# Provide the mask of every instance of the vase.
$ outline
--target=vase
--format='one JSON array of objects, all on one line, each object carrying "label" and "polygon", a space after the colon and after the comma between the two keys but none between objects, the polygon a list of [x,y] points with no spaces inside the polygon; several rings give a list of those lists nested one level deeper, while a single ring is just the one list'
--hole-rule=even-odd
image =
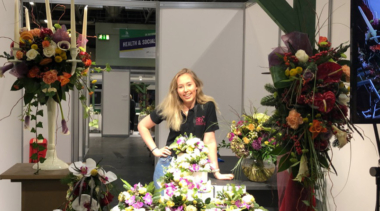
[{"label": "vase", "polygon": [[264,182],[266,181],[274,174],[275,170],[275,166],[273,162],[266,160],[261,160],[250,158],[244,158],[241,163],[242,167],[243,173],[250,181],[257,182]]},{"label": "vase", "polygon": [[36,169],[39,168],[42,170],[53,170],[66,169],[68,168],[68,164],[61,160],[57,157],[56,148],[56,142],[55,137],[56,129],[57,103],[51,98],[49,98],[46,104],[47,106],[48,128],[48,135],[47,150],[45,159],[46,159],[43,163],[39,163],[39,165],[35,164],[32,169]]}]

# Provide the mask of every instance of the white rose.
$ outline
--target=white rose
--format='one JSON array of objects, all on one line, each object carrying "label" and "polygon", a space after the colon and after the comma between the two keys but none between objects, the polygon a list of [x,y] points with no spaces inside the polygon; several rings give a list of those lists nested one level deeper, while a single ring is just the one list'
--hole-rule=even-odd
[{"label": "white rose", "polygon": [[343,105],[346,105],[347,107],[347,103],[348,103],[350,99],[349,98],[346,94],[340,94],[338,97],[338,102]]},{"label": "white rose", "polygon": [[255,199],[254,198],[252,195],[245,195],[242,199],[242,201],[248,204],[249,204],[253,203]]},{"label": "white rose", "polygon": [[146,193],[147,189],[143,187],[141,188],[139,188],[139,192],[142,196],[143,195]]},{"label": "white rose", "polygon": [[193,153],[198,156],[200,155],[200,150],[198,149],[194,149],[194,152]]},{"label": "white rose", "polygon": [[131,196],[128,192],[124,191],[126,192],[123,192],[123,195],[125,200],[129,200]]},{"label": "white rose", "polygon": [[299,62],[306,63],[308,61],[309,57],[304,50],[298,50],[295,55],[296,57],[299,61]]},{"label": "white rose", "polygon": [[182,168],[187,169],[190,167],[190,163],[186,162],[185,162],[183,163],[182,164]]},{"label": "white rose", "polygon": [[29,61],[33,60],[35,59],[38,54],[39,56],[39,52],[34,49],[30,49],[26,54],[28,62]]},{"label": "white rose", "polygon": [[190,206],[186,206],[185,211],[197,211],[197,208],[192,205],[188,205]]},{"label": "white rose", "polygon": [[202,151],[203,153],[208,154],[209,151],[208,148],[207,149],[206,147],[202,149]]},{"label": "white rose", "polygon": [[55,55],[56,46],[52,45],[49,46],[44,48],[43,50],[43,54],[47,57],[51,57]]}]

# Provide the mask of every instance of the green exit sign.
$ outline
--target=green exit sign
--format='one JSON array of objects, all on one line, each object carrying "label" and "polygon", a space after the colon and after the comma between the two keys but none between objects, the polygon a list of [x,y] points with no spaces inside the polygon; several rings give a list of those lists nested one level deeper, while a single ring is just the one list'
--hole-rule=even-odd
[{"label": "green exit sign", "polygon": [[107,34],[99,34],[98,37],[99,40],[109,40],[109,35]]}]

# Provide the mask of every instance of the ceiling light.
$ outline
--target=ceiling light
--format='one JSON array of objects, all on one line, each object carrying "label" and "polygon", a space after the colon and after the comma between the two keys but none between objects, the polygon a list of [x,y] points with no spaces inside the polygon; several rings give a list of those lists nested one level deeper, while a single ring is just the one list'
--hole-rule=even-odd
[{"label": "ceiling light", "polygon": [[33,7],[34,4],[35,3],[31,1],[30,3],[29,1],[30,5],[32,5]]},{"label": "ceiling light", "polygon": [[43,21],[46,23],[48,23],[48,20],[46,19]]},{"label": "ceiling light", "polygon": [[139,76],[139,80],[142,81],[142,76]]}]

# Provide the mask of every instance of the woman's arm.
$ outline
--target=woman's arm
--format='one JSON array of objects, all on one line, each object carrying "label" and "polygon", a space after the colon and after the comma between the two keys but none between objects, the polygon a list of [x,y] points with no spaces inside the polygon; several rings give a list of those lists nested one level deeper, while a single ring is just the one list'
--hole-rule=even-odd
[{"label": "woman's arm", "polygon": [[166,145],[164,148],[158,149],[156,144],[153,139],[149,130],[150,129],[154,126],[156,125],[152,120],[150,116],[151,115],[149,115],[139,122],[138,126],[138,130],[142,138],[149,149],[150,149],[154,156],[159,157],[166,157],[169,155],[171,155],[171,152]]},{"label": "woman's arm", "polygon": [[218,163],[217,152],[217,146],[215,136],[215,132],[213,131],[211,132],[206,132],[204,135],[204,144],[207,145],[207,146],[209,150],[208,159],[209,157],[210,162],[215,169],[216,171],[214,174],[215,178],[221,180],[231,180],[235,177],[234,176],[233,174],[221,174],[220,171]]}]

